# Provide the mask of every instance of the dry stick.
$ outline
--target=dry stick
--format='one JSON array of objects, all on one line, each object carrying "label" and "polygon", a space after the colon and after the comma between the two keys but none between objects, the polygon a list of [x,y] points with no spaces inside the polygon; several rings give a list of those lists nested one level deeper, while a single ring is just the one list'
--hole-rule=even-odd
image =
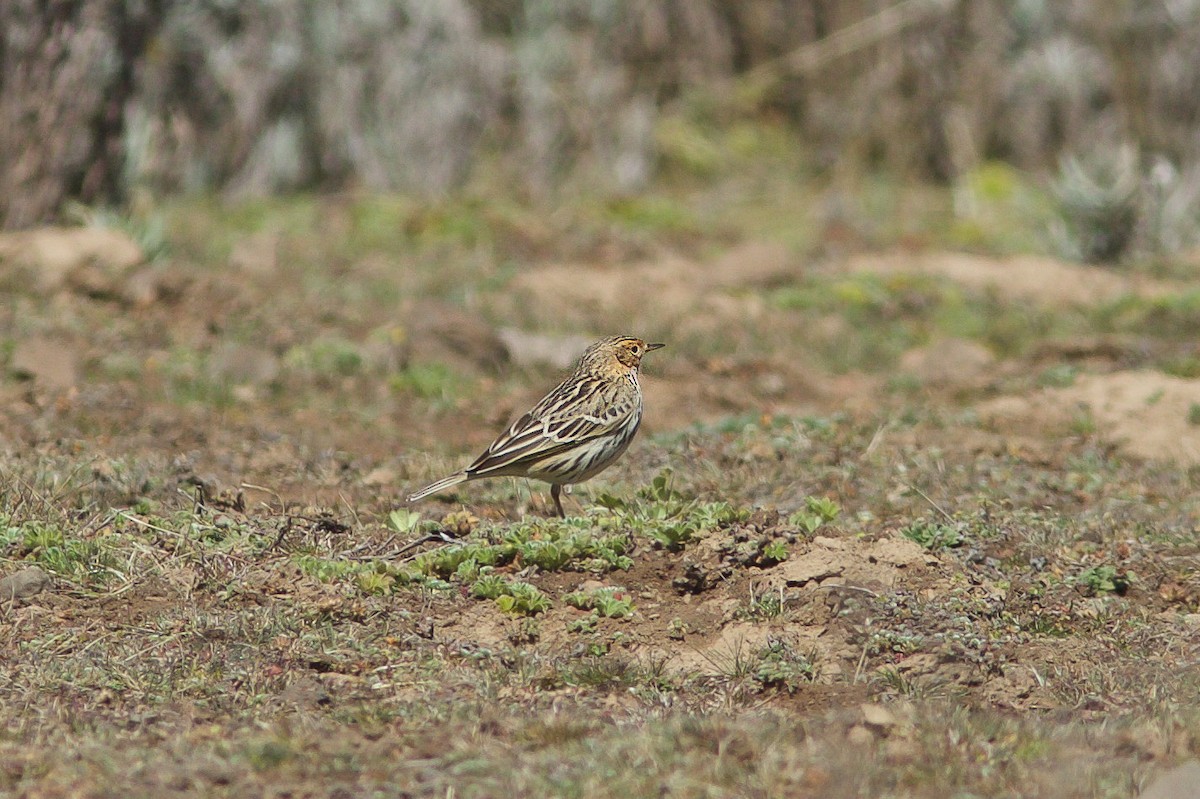
[{"label": "dry stick", "polygon": [[905,481],[904,485],[910,489],[916,492],[924,499],[937,511],[951,523],[955,523],[955,519],[939,505],[934,501],[923,491],[918,487]]},{"label": "dry stick", "polygon": [[279,505],[281,514],[286,509],[283,501],[279,494],[271,488],[246,482],[243,482],[238,485],[242,489],[247,489],[260,491],[269,494],[275,498]]},{"label": "dry stick", "polygon": [[138,518],[123,511],[119,510],[115,512],[115,516],[122,518],[138,526],[171,536],[185,538],[187,537],[178,531],[173,531]]},{"label": "dry stick", "polygon": [[339,490],[338,495],[339,499],[345,506],[354,520],[354,526],[361,528],[362,526],[361,521],[356,510],[347,499],[343,492]]},{"label": "dry stick", "polygon": [[870,456],[875,449],[879,446],[883,439],[886,432],[891,426],[890,420],[879,425],[868,445],[862,454],[864,458]]}]

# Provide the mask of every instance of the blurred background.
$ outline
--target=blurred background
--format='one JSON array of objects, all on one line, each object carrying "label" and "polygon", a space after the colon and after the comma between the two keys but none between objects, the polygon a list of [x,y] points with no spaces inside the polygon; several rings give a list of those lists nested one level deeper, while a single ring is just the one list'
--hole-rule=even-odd
[{"label": "blurred background", "polygon": [[344,0],[332,4],[292,0],[9,0],[0,11],[0,225],[16,230],[60,218],[68,202],[122,208],[141,199],[200,193],[242,198],[301,191],[367,190],[443,198],[489,177],[510,194],[542,201],[563,192],[627,198],[680,173],[718,179],[746,159],[792,150],[805,175],[827,177],[849,192],[865,171],[946,184],[957,189],[956,215],[968,220],[982,199],[1014,190],[1008,168],[1044,178],[1062,212],[1057,244],[1088,260],[1112,260],[1138,244],[1156,252],[1194,246],[1199,208],[1200,4],[1191,0],[745,0]]},{"label": "blurred background", "polygon": [[[1138,370],[1137,384],[1156,397],[1164,446],[1200,439],[1200,393],[1168,381],[1200,377],[1200,290],[1200,3],[1193,0],[456,0],[7,0],[0,9],[0,324],[5,406],[0,435],[37,442],[110,434],[109,451],[180,452],[229,476],[290,468],[302,454],[245,449],[269,432],[312,452],[359,452],[352,472],[393,490],[451,466],[550,387],[591,339],[628,332],[671,345],[647,361],[647,429],[653,433],[844,411],[895,419],[935,398],[979,410],[989,398],[1068,389],[1056,405],[1069,433],[1103,433],[1130,413],[1099,420],[1075,409],[1110,396],[1110,385],[1075,379]],[[1000,429],[1023,430],[1044,408],[1009,409]],[[396,458],[403,451],[441,453],[444,461]],[[312,475],[343,474],[313,455]]]}]

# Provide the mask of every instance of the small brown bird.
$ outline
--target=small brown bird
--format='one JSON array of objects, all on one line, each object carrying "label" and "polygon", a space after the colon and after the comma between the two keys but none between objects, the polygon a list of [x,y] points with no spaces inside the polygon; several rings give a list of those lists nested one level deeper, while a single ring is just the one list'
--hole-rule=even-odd
[{"label": "small brown bird", "polygon": [[586,349],[571,375],[505,430],[471,465],[410,495],[409,503],[460,483],[485,477],[516,476],[545,480],[548,484],[559,516],[566,517],[560,499],[561,487],[588,480],[612,464],[627,449],[641,422],[643,404],[639,378],[640,361],[644,355],[665,345],[627,336],[614,336],[597,342]]}]

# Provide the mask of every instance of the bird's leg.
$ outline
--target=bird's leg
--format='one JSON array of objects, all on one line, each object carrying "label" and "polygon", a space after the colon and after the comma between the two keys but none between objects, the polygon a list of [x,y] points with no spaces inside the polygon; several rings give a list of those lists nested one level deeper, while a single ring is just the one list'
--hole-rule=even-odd
[{"label": "bird's leg", "polygon": [[566,516],[561,503],[560,496],[562,485],[556,483],[551,485],[551,495],[556,507],[558,514],[560,518],[565,518]]}]

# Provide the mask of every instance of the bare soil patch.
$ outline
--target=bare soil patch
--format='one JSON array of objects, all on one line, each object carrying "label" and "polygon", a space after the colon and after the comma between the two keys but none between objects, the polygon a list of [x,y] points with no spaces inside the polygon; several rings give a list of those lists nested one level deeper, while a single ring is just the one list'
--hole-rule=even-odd
[{"label": "bare soil patch", "polygon": [[993,292],[1008,300],[1054,306],[1093,305],[1115,301],[1127,296],[1154,298],[1170,296],[1187,290],[1187,284],[1121,273],[1094,266],[1070,263],[1042,256],[1016,256],[1000,258],[954,252],[892,252],[894,253],[856,255],[846,260],[840,268],[846,272],[884,275],[917,274],[945,277],[978,292]]},{"label": "bare soil patch", "polygon": [[1200,463],[1200,381],[1178,378],[1153,372],[1136,371],[1080,376],[1071,386],[1046,389],[1021,396],[1000,397],[981,404],[976,408],[986,423],[997,429],[1035,428],[1048,434],[1061,433],[1072,425],[1094,424],[1099,435],[1115,444],[1119,451],[1131,457],[1170,460],[1186,467]]}]

